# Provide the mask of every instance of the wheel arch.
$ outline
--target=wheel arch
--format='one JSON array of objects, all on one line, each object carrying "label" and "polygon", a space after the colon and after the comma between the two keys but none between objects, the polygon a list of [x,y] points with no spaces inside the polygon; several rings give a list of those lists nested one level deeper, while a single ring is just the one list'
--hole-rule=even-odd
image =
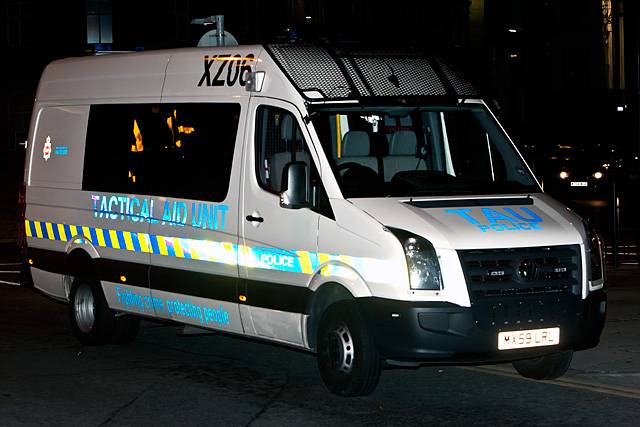
[{"label": "wheel arch", "polygon": [[348,289],[338,282],[326,282],[317,288],[308,304],[307,311],[309,317],[306,326],[307,339],[309,348],[315,351],[317,344],[317,334],[321,319],[326,310],[332,305],[341,301],[348,301],[355,300],[354,296]]},{"label": "wheel arch", "polygon": [[85,248],[81,246],[70,247],[65,259],[65,264],[63,280],[64,289],[67,300],[69,300],[69,296],[74,279],[79,276],[85,276],[95,278],[99,278],[97,267],[95,260]]},{"label": "wheel arch", "polygon": [[306,312],[309,316],[307,322],[306,327],[307,345],[315,351],[317,339],[317,331],[323,314],[329,306],[337,302],[347,300],[354,300],[361,297],[369,297],[372,295],[370,290],[361,274],[352,266],[340,260],[334,259],[326,262],[318,267],[309,284],[309,289],[313,292],[313,296],[309,302]]}]

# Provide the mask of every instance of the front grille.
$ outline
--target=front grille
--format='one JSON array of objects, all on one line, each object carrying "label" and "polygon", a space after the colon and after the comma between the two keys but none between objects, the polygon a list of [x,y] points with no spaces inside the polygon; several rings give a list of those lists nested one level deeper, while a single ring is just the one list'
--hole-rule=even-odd
[{"label": "front grille", "polygon": [[474,315],[479,326],[483,328],[544,327],[560,322],[567,314],[567,310],[581,293],[581,270],[580,249],[578,245],[541,247],[468,250],[458,251],[468,289]]}]

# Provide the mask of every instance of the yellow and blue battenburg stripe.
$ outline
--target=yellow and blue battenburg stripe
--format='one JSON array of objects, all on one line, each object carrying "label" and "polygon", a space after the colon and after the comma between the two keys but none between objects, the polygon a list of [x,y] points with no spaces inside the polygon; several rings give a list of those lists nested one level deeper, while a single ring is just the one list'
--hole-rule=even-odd
[{"label": "yellow and blue battenburg stripe", "polygon": [[[78,242],[88,241],[95,246],[114,249],[153,254],[179,258],[282,271],[312,274],[323,264],[334,260],[338,260],[359,270],[364,267],[365,259],[357,257],[295,250],[290,251],[267,247],[250,247],[229,242],[224,242],[155,235],[146,233],[107,229],[39,221],[25,220],[25,228],[27,237],[65,242],[79,237]],[[326,265],[321,270],[321,275],[330,276],[335,266]]]}]

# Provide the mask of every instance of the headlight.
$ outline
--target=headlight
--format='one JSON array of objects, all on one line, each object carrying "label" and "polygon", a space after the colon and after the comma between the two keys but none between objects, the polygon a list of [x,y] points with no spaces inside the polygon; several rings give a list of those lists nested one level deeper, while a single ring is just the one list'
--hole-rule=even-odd
[{"label": "headlight", "polygon": [[598,233],[586,222],[584,223],[587,240],[589,254],[588,257],[589,262],[588,269],[589,276],[588,279],[591,282],[601,281],[604,277],[603,243]]},{"label": "headlight", "polygon": [[443,287],[441,273],[437,256],[433,245],[426,239],[416,235],[400,229],[388,228],[399,240],[404,250],[409,274],[410,288],[416,290],[441,290]]}]

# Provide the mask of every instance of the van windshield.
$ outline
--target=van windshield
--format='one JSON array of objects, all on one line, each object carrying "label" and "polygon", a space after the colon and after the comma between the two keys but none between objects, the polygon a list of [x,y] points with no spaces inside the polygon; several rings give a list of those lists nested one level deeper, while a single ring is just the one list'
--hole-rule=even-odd
[{"label": "van windshield", "polygon": [[343,107],[337,108],[324,108],[312,110],[311,119],[345,198],[397,196],[402,197],[479,194],[499,194],[540,192],[540,188],[511,144],[489,114],[480,106],[442,107]]}]

